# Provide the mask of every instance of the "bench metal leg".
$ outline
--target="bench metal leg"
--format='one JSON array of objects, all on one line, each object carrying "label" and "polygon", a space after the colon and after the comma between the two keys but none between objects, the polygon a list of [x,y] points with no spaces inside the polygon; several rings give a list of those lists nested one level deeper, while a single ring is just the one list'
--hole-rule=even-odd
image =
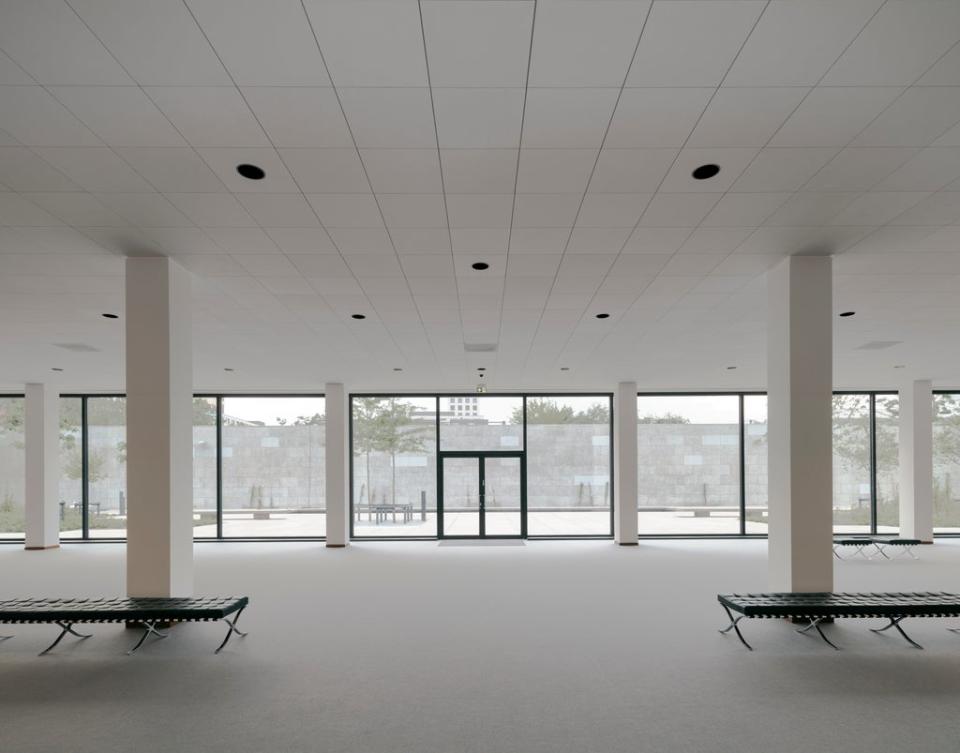
[{"label": "bench metal leg", "polygon": [[56,622],[55,624],[61,628],[61,632],[55,640],[47,648],[40,652],[40,656],[45,655],[58,645],[65,635],[70,634],[82,639],[86,639],[93,636],[90,634],[82,634],[73,630],[73,623]]},{"label": "bench metal leg", "polygon": [[723,629],[718,630],[722,634],[727,634],[731,629],[735,631],[740,640],[749,650],[753,650],[751,645],[747,643],[739,629],[738,622],[746,616],[744,615],[734,618],[728,607],[723,604],[721,604],[727,615],[730,620],[730,625]]},{"label": "bench metal leg", "polygon": [[131,655],[139,649],[149,635],[153,634],[159,639],[167,638],[169,634],[160,632],[156,627],[156,623],[143,621],[142,624],[144,628],[144,632],[137,643],[127,652],[127,655]]},{"label": "bench metal leg", "polygon": [[826,618],[820,617],[810,620],[810,624],[803,628],[796,629],[797,633],[805,634],[812,629],[815,629],[821,638],[829,645],[836,650],[840,650],[839,647],[829,640],[820,627],[820,622]]},{"label": "bench metal leg", "polygon": [[228,632],[219,647],[215,650],[215,654],[218,654],[227,644],[234,633],[236,633],[243,638],[249,633],[241,631],[237,628],[237,624],[245,608],[246,607],[242,607],[232,621],[227,617],[222,618],[224,622],[226,622],[229,627]]},{"label": "bench metal leg", "polygon": [[889,618],[889,624],[879,629],[870,628],[871,632],[879,633],[883,632],[891,628],[895,628],[909,643],[918,649],[923,649],[923,647],[907,635],[900,625],[899,623],[907,617],[902,616],[901,617]]}]

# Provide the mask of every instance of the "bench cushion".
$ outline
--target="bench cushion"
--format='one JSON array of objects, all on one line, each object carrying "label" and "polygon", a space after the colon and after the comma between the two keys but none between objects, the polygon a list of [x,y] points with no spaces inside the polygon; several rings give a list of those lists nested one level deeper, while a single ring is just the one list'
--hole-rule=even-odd
[{"label": "bench cushion", "polygon": [[922,541],[918,539],[893,537],[895,538],[889,538],[875,537],[871,540],[876,543],[884,545],[897,546],[917,546],[922,544]]},{"label": "bench cushion", "polygon": [[140,598],[25,598],[0,601],[0,623],[99,622],[179,621],[195,621],[218,620],[245,607],[248,603],[248,597],[211,597],[177,598],[144,597]]},{"label": "bench cushion", "polygon": [[873,540],[868,538],[846,538],[842,539],[834,540],[834,544],[844,546],[863,546],[873,544]]},{"label": "bench cushion", "polygon": [[886,593],[786,593],[737,594],[717,595],[721,604],[748,617],[772,618],[789,617],[875,617],[908,616],[960,616],[960,595],[944,592]]}]

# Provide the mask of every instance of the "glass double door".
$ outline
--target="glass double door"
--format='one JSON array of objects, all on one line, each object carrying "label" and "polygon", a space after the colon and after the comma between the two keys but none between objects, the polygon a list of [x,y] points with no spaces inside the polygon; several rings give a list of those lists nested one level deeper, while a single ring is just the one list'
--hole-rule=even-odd
[{"label": "glass double door", "polygon": [[440,453],[440,517],[439,536],[479,538],[492,537],[521,537],[526,535],[524,472],[522,453]]}]

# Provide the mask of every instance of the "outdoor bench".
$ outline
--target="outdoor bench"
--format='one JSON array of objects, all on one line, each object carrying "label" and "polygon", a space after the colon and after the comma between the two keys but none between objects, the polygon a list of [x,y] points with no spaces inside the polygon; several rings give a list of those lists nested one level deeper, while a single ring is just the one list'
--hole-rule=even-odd
[{"label": "outdoor bench", "polygon": [[[84,639],[92,636],[73,630],[74,624],[113,623],[127,623],[143,628],[144,633],[127,654],[134,653],[151,633],[161,639],[168,636],[157,627],[176,622],[223,621],[228,624],[228,633],[214,653],[220,653],[234,633],[245,636],[237,627],[238,619],[249,602],[248,597],[187,597],[181,598],[140,597],[136,598],[20,598],[0,601],[0,624],[55,624],[61,628],[61,633],[40,655],[48,653],[68,634]],[[7,640],[13,636],[0,636],[0,640]]]},{"label": "outdoor bench", "polygon": [[[822,639],[835,649],[840,649],[826,637],[819,626],[821,622],[838,618],[885,618],[890,622],[882,628],[870,628],[877,633],[894,628],[911,644],[917,648],[923,648],[904,632],[900,624],[907,617],[960,617],[960,595],[943,592],[883,593],[803,593],[788,592],[780,593],[736,594],[718,595],[718,600],[730,620],[730,625],[719,632],[726,633],[733,629],[746,648],[753,650],[741,634],[738,624],[743,618],[786,618],[806,621],[810,624],[796,630],[804,634],[814,628]],[[960,629],[950,628],[951,632],[960,632]],[[740,614],[734,619],[733,612]]]}]

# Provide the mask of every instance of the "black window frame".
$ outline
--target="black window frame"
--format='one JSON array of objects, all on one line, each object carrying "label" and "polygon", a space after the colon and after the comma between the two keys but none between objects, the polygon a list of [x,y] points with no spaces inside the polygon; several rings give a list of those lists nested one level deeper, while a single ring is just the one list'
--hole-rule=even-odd
[{"label": "black window frame", "polygon": [[[400,398],[435,398],[435,454],[437,461],[435,470],[438,476],[438,484],[442,484],[439,474],[443,471],[439,459],[441,455],[459,452],[463,454],[490,454],[487,450],[443,451],[440,444],[440,400],[447,398],[518,397],[522,399],[523,418],[522,431],[521,465],[524,481],[526,480],[527,442],[527,400],[531,398],[596,397],[606,399],[609,411],[610,483],[610,507],[608,532],[600,534],[562,535],[528,535],[526,528],[526,514],[522,515],[522,532],[520,538],[524,540],[611,540],[614,535],[615,498],[614,485],[615,474],[613,446],[614,440],[614,393],[607,391],[560,391],[485,392],[481,393],[461,391],[391,392],[357,392],[348,394],[349,476],[349,540],[354,541],[437,541],[452,537],[440,536],[438,522],[438,534],[430,536],[356,536],[354,528],[354,461],[353,402],[355,398],[377,398],[381,399]],[[522,506],[525,514],[527,504],[525,485],[522,489]]]}]

